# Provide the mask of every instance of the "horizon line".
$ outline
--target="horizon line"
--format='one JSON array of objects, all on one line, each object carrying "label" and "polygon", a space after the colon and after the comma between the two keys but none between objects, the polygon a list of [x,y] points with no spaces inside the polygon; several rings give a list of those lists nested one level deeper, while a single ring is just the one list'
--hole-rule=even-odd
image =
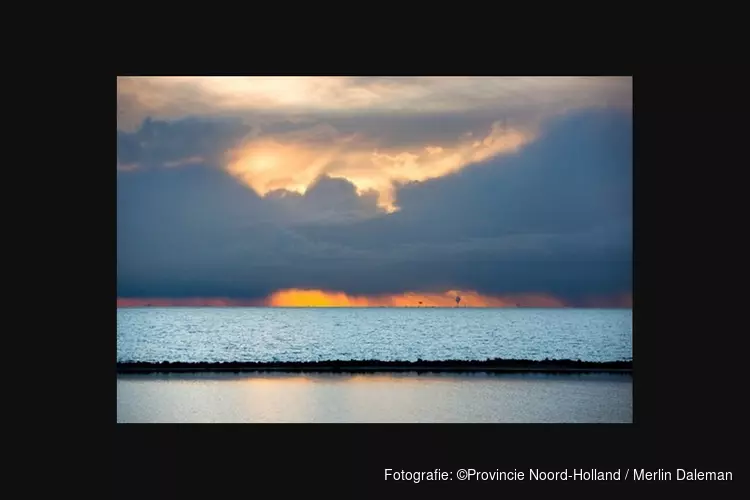
[{"label": "horizon line", "polygon": [[501,308],[527,307],[546,308],[632,308],[632,291],[604,295],[584,296],[570,299],[553,295],[547,292],[532,292],[494,295],[490,295],[471,290],[418,291],[384,294],[350,294],[346,292],[304,288],[280,289],[264,297],[249,298],[217,296],[169,297],[117,297],[117,307],[294,307],[298,308],[323,307],[394,308]]},{"label": "horizon line", "polygon": [[537,305],[529,306],[442,306],[383,306],[333,305],[329,306],[323,305],[296,306],[292,305],[277,306],[271,305],[239,305],[235,304],[215,305],[206,304],[200,305],[181,304],[161,305],[142,304],[136,305],[121,305],[117,304],[117,309],[156,308],[253,308],[294,309],[378,309],[382,308],[393,309],[403,309],[408,308],[417,309],[518,309],[522,308],[529,309],[633,309],[632,305],[610,305],[606,306],[594,305],[586,305],[572,306],[574,305],[552,306]]}]

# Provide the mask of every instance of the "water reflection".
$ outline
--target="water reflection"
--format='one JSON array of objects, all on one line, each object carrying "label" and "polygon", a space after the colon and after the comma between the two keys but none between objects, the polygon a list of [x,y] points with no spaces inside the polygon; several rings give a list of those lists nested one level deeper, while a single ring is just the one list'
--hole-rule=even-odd
[{"label": "water reflection", "polygon": [[632,422],[632,376],[622,374],[577,374],[411,373],[346,374],[342,373],[176,374],[118,375],[118,422]]}]

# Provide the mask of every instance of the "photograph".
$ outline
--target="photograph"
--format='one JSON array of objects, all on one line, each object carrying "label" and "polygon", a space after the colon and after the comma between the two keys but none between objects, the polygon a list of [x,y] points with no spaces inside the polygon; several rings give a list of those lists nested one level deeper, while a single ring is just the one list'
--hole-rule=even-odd
[{"label": "photograph", "polygon": [[633,424],[633,76],[117,76],[116,245],[116,424],[399,424]]}]

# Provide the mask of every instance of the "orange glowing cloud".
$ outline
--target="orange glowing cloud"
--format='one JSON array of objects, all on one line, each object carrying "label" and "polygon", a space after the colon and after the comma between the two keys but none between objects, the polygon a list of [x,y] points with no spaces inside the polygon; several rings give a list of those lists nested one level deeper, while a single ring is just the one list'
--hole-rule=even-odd
[{"label": "orange glowing cloud", "polygon": [[378,205],[389,213],[397,210],[393,190],[394,182],[422,181],[443,176],[457,171],[472,163],[479,162],[500,154],[514,152],[534,138],[532,132],[504,128],[499,122],[493,125],[486,136],[477,139],[464,135],[451,144],[414,145],[404,150],[382,147],[356,135],[340,136],[333,127],[320,125],[308,129],[271,137],[264,136],[250,138],[240,146],[229,151],[226,156],[226,170],[261,195],[280,189],[304,194],[309,186],[322,175],[345,179],[354,184],[359,194],[372,190],[378,193]]},{"label": "orange glowing cloud", "polygon": [[267,305],[275,307],[456,307],[456,296],[461,296],[460,307],[565,307],[565,303],[559,299],[543,294],[531,294],[497,297],[482,295],[476,292],[451,290],[443,293],[428,293],[408,292],[401,294],[366,296],[349,295],[341,292],[331,292],[320,290],[290,289],[276,292],[267,299]]}]

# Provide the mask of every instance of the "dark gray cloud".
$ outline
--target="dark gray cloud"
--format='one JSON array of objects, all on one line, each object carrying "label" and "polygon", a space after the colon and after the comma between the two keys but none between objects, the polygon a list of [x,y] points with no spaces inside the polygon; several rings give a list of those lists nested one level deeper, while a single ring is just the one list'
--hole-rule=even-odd
[{"label": "dark gray cloud", "polygon": [[[400,185],[395,192],[401,210],[392,214],[379,213],[374,193],[359,197],[353,185],[344,179],[321,178],[303,195],[279,191],[262,198],[215,165],[187,168],[157,169],[124,173],[118,177],[118,295],[122,297],[262,297],[278,289],[308,287],[366,294],[467,289],[489,294],[520,293],[546,293],[574,300],[586,296],[630,292],[632,260],[632,116],[621,111],[596,110],[564,115],[546,125],[541,136],[517,153],[474,165],[448,176]],[[144,161],[142,141],[152,145],[149,161],[156,163],[218,151],[250,129],[238,122],[215,122],[209,126],[195,120],[171,124],[193,140],[154,142],[154,123],[130,135],[118,133],[118,156],[123,163]],[[404,129],[414,128],[405,117]]]},{"label": "dark gray cloud", "polygon": [[348,222],[363,220],[383,212],[377,205],[377,192],[368,192],[358,195],[354,186],[347,180],[322,176],[307,189],[304,195],[282,189],[270,192],[264,197],[269,209],[273,209],[273,219],[279,222],[295,225],[306,223],[317,225]]},{"label": "dark gray cloud", "polygon": [[181,161],[200,158],[202,164],[220,165],[222,156],[241,139],[252,132],[252,127],[237,119],[184,118],[176,121],[166,121],[146,119],[138,129],[132,132],[117,130],[117,141],[118,164],[134,164],[148,168],[177,166]]}]

